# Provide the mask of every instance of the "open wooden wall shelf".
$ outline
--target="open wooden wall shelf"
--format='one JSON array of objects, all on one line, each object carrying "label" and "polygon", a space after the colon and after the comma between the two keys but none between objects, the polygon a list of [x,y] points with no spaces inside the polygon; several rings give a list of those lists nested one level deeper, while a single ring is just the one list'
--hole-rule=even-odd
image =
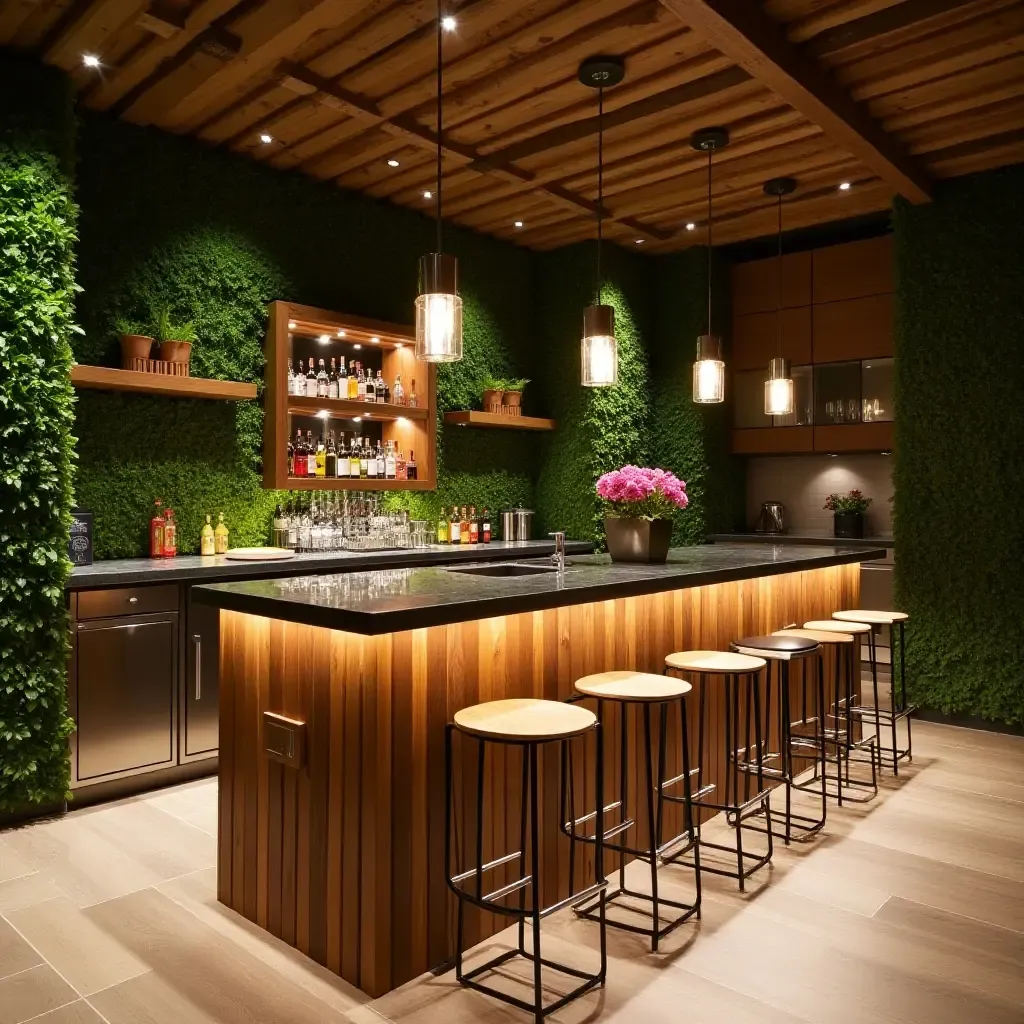
[{"label": "open wooden wall shelf", "polygon": [[[271,302],[266,345],[266,412],[264,432],[264,487],[276,489],[313,490],[433,490],[436,486],[436,386],[434,366],[415,360],[413,327],[357,317],[283,301]],[[327,429],[345,435],[369,433],[395,443],[407,455],[415,451],[418,480],[289,477],[286,449],[297,428],[314,430],[314,436]],[[380,368],[390,387],[399,373],[408,394],[416,380],[417,407],[339,399],[289,396],[287,383],[290,361],[300,358],[357,360],[373,369]]]},{"label": "open wooden wall shelf", "polygon": [[246,400],[258,397],[256,383],[250,383],[168,375],[107,367],[76,364],[71,368],[71,382],[75,388],[130,392],[194,399]]},{"label": "open wooden wall shelf", "polygon": [[444,423],[451,425],[491,428],[543,431],[553,431],[557,425],[555,420],[546,418],[521,416],[512,416],[473,410],[455,410],[444,413]]}]

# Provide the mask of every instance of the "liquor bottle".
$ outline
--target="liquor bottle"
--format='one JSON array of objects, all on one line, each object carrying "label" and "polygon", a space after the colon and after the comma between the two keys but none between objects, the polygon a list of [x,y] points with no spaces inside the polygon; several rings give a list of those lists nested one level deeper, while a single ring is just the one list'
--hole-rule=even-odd
[{"label": "liquor bottle", "polygon": [[158,498],[154,500],[154,514],[150,521],[150,557],[158,558],[163,557],[163,536],[165,520],[162,510],[162,500]]},{"label": "liquor bottle", "polygon": [[319,367],[317,375],[317,397],[328,397],[329,393],[329,379],[325,367],[325,361],[321,358],[319,361]]},{"label": "liquor bottle", "polygon": [[417,466],[414,451],[411,450],[407,465],[407,480],[414,480],[418,479],[417,474]]},{"label": "liquor bottle", "polygon": [[385,391],[386,389],[381,370],[378,370],[374,384],[375,392],[375,402],[383,404],[386,399]]},{"label": "liquor bottle", "polygon": [[163,557],[173,557],[177,555],[176,532],[176,522],[174,516],[174,511],[171,507],[165,510],[165,520],[163,534]]},{"label": "liquor bottle", "polygon": [[334,432],[331,430],[326,448],[325,457],[325,477],[329,479],[335,479],[338,475],[338,458],[335,443]]},{"label": "liquor bottle", "polygon": [[411,385],[408,397],[408,405],[411,409],[417,407],[416,381],[412,378]]},{"label": "liquor bottle", "polygon": [[[282,548],[288,548],[288,520],[281,504],[278,504],[275,509],[274,516],[272,522],[272,546]],[[211,541],[213,538],[213,532],[211,526]],[[209,516],[207,516],[207,523],[209,523]]]},{"label": "liquor bottle", "polygon": [[377,453],[371,443],[367,447],[367,475],[369,479],[376,479],[378,475],[378,462]]},{"label": "liquor bottle", "polygon": [[396,479],[396,459],[393,447],[393,442],[389,441],[385,458],[385,479]]},{"label": "liquor bottle", "polygon": [[384,400],[385,404],[391,404],[391,389],[385,382],[384,387]]},{"label": "liquor bottle", "polygon": [[296,511],[290,498],[286,507],[287,542],[284,546],[294,550],[297,548],[297,537],[298,517]]},{"label": "liquor bottle", "polygon": [[363,369],[360,363],[357,363],[357,400],[364,401],[366,400],[366,383]]},{"label": "liquor bottle", "polygon": [[326,474],[326,445],[322,434],[317,440],[315,459],[315,476],[318,478],[325,478]]},{"label": "liquor bottle", "polygon": [[461,524],[459,515],[458,506],[454,506],[449,523],[449,543],[453,545],[460,545],[460,534]]},{"label": "liquor bottle", "polygon": [[351,475],[349,451],[345,439],[344,432],[340,437],[340,442],[337,459],[337,474],[339,478],[346,478]]},{"label": "liquor bottle", "polygon": [[491,524],[488,509],[484,507],[481,519],[481,541],[485,544],[490,544],[492,537]]},{"label": "liquor bottle", "polygon": [[309,360],[308,372],[306,375],[305,393],[307,397],[316,397],[318,393],[317,386],[318,388],[317,375],[314,366],[314,360],[311,356]]},{"label": "liquor bottle", "polygon": [[357,399],[358,395],[358,379],[356,371],[356,363],[354,359],[350,361],[348,376],[346,379],[347,383],[347,398],[351,400]]},{"label": "liquor bottle", "polygon": [[353,437],[350,455],[350,476],[357,479],[366,475],[364,471],[365,467],[362,462],[361,451],[361,438]]},{"label": "liquor bottle", "polygon": [[480,522],[477,516],[475,506],[470,506],[469,515],[469,531],[471,544],[478,544],[480,541]]},{"label": "liquor bottle", "polygon": [[407,480],[407,463],[403,451],[399,451],[396,457],[396,474],[395,478],[398,480]]},{"label": "liquor bottle", "polygon": [[222,512],[218,514],[218,523],[215,529],[215,554],[223,554],[227,552],[229,543],[229,532],[224,520],[224,515]]},{"label": "liquor bottle", "polygon": [[443,507],[442,506],[437,524],[436,531],[436,539],[438,544],[448,544],[448,539],[449,523]]},{"label": "liquor bottle", "polygon": [[212,555],[215,553],[215,537],[213,528],[211,524],[211,517],[208,513],[205,517],[205,523],[201,531],[201,556]]},{"label": "liquor bottle", "polygon": [[289,437],[287,445],[287,476],[294,476],[294,461],[295,451],[294,444]]},{"label": "liquor bottle", "polygon": [[306,443],[307,467],[305,476],[311,478],[316,476],[316,454],[317,446],[313,439],[311,430],[307,430]]},{"label": "liquor bottle", "polygon": [[297,361],[297,368],[292,376],[290,383],[291,387],[290,394],[300,397],[305,396],[305,376],[303,371],[301,359]]},{"label": "liquor bottle", "polygon": [[295,377],[293,364],[293,360],[289,359],[287,367],[287,395],[292,396],[295,394]]},{"label": "liquor bottle", "polygon": [[405,397],[404,388],[401,381],[401,374],[396,374],[395,383],[392,392],[392,403],[396,405],[401,406],[405,404]]},{"label": "liquor bottle", "polygon": [[460,529],[460,544],[467,545],[471,543],[471,529],[466,506],[462,506],[461,512]]},{"label": "liquor bottle", "polygon": [[360,438],[360,459],[359,457],[360,478],[367,479],[369,475],[369,452],[366,438]]},{"label": "liquor bottle", "polygon": [[336,364],[336,359],[332,357],[330,363],[330,367],[328,379],[328,397],[334,399],[339,398],[339,379]]}]

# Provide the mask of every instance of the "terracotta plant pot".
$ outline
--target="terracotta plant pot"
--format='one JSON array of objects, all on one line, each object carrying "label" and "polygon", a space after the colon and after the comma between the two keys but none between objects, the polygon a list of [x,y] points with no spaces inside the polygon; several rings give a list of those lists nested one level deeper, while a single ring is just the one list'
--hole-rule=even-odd
[{"label": "terracotta plant pot", "polygon": [[123,365],[127,365],[132,359],[150,359],[154,339],[148,336],[132,335],[120,335],[120,341]]},{"label": "terracotta plant pot", "polygon": [[500,412],[500,408],[503,402],[504,391],[499,389],[485,389],[483,392],[483,406],[485,411],[490,412]]},{"label": "terracotta plant pot", "polygon": [[160,343],[160,353],[161,357],[164,361],[189,364],[190,354],[192,343],[187,341],[164,341]]},{"label": "terracotta plant pot", "polygon": [[608,550],[613,562],[654,563],[665,563],[671,542],[672,521],[668,519],[649,520],[642,518],[610,517],[604,519],[604,524]]},{"label": "terracotta plant pot", "polygon": [[521,404],[522,396],[521,392],[513,391],[505,391],[503,399],[503,404],[512,407],[519,407]]}]

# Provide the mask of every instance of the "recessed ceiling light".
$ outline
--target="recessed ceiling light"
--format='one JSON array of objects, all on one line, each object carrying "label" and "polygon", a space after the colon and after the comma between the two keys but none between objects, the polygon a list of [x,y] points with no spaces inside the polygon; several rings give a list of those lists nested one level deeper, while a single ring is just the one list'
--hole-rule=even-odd
[{"label": "recessed ceiling light", "polygon": [[838,458],[839,457],[837,453],[829,453],[829,457],[836,458]]},{"label": "recessed ceiling light", "polygon": [[394,168],[400,166],[400,162],[395,158],[391,158],[387,160],[388,166]]},{"label": "recessed ceiling light", "polygon": [[643,238],[637,238],[639,239],[635,239],[635,244],[637,245],[641,245],[645,242]]},{"label": "recessed ceiling light", "polygon": [[405,425],[409,423],[409,421],[406,417],[400,416],[396,418],[396,423],[400,425]]},{"label": "recessed ceiling light", "polygon": [[353,345],[353,348],[359,350],[361,349],[361,345],[357,343]]},{"label": "recessed ceiling light", "polygon": [[449,32],[454,31],[457,25],[456,19],[452,16],[447,16],[442,19],[442,27],[444,30]]},{"label": "recessed ceiling light", "polygon": [[432,192],[428,190],[427,190],[423,192],[423,198],[428,200],[432,198]]},{"label": "recessed ceiling light", "polygon": [[82,60],[84,65],[87,67],[95,69],[100,67],[100,60],[97,55],[89,54],[83,54]]},{"label": "recessed ceiling light", "polygon": [[519,220],[516,220],[513,225],[517,228],[522,228],[524,225],[523,221]]},{"label": "recessed ceiling light", "polygon": [[396,344],[396,349],[400,349],[404,347],[404,343],[399,342],[397,343]]},{"label": "recessed ceiling light", "polygon": [[361,422],[362,418],[361,416],[357,416],[353,418],[354,423],[355,422]]},{"label": "recessed ceiling light", "polygon": [[318,412],[318,416],[323,419],[328,419],[331,413],[327,410],[321,410]]},{"label": "recessed ceiling light", "polygon": [[891,455],[891,451],[882,451],[880,454],[883,456],[887,456]]},{"label": "recessed ceiling light", "polygon": [[342,338],[346,336],[346,331],[342,329],[338,329],[336,333],[337,333],[337,337]]},{"label": "recessed ceiling light", "polygon": [[271,144],[274,140],[272,136],[268,133],[261,133],[260,138],[261,143],[265,145]]},{"label": "recessed ceiling light", "polygon": [[289,330],[293,330],[296,329],[297,325],[295,321],[289,321],[288,326]]},{"label": "recessed ceiling light", "polygon": [[844,191],[848,191],[851,187],[851,182],[845,181],[839,184],[839,190]]},{"label": "recessed ceiling light", "polygon": [[327,344],[330,340],[330,336],[325,333],[320,335],[318,339],[321,344]]},{"label": "recessed ceiling light", "polygon": [[686,225],[686,231],[694,231],[696,228],[696,224],[693,222],[688,222]]},{"label": "recessed ceiling light", "polygon": [[380,342],[380,337],[378,336],[372,336],[370,340],[371,340],[372,343],[376,344]]}]

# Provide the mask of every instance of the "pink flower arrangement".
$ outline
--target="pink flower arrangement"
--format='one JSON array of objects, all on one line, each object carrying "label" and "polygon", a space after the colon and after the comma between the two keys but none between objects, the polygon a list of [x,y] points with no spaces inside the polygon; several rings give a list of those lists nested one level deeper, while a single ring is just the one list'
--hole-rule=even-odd
[{"label": "pink flower arrangement", "polygon": [[687,508],[688,498],[685,490],[686,484],[669,471],[627,465],[619,469],[602,475],[596,483],[597,495],[606,501],[608,515],[654,519],[669,518],[676,509]]}]

